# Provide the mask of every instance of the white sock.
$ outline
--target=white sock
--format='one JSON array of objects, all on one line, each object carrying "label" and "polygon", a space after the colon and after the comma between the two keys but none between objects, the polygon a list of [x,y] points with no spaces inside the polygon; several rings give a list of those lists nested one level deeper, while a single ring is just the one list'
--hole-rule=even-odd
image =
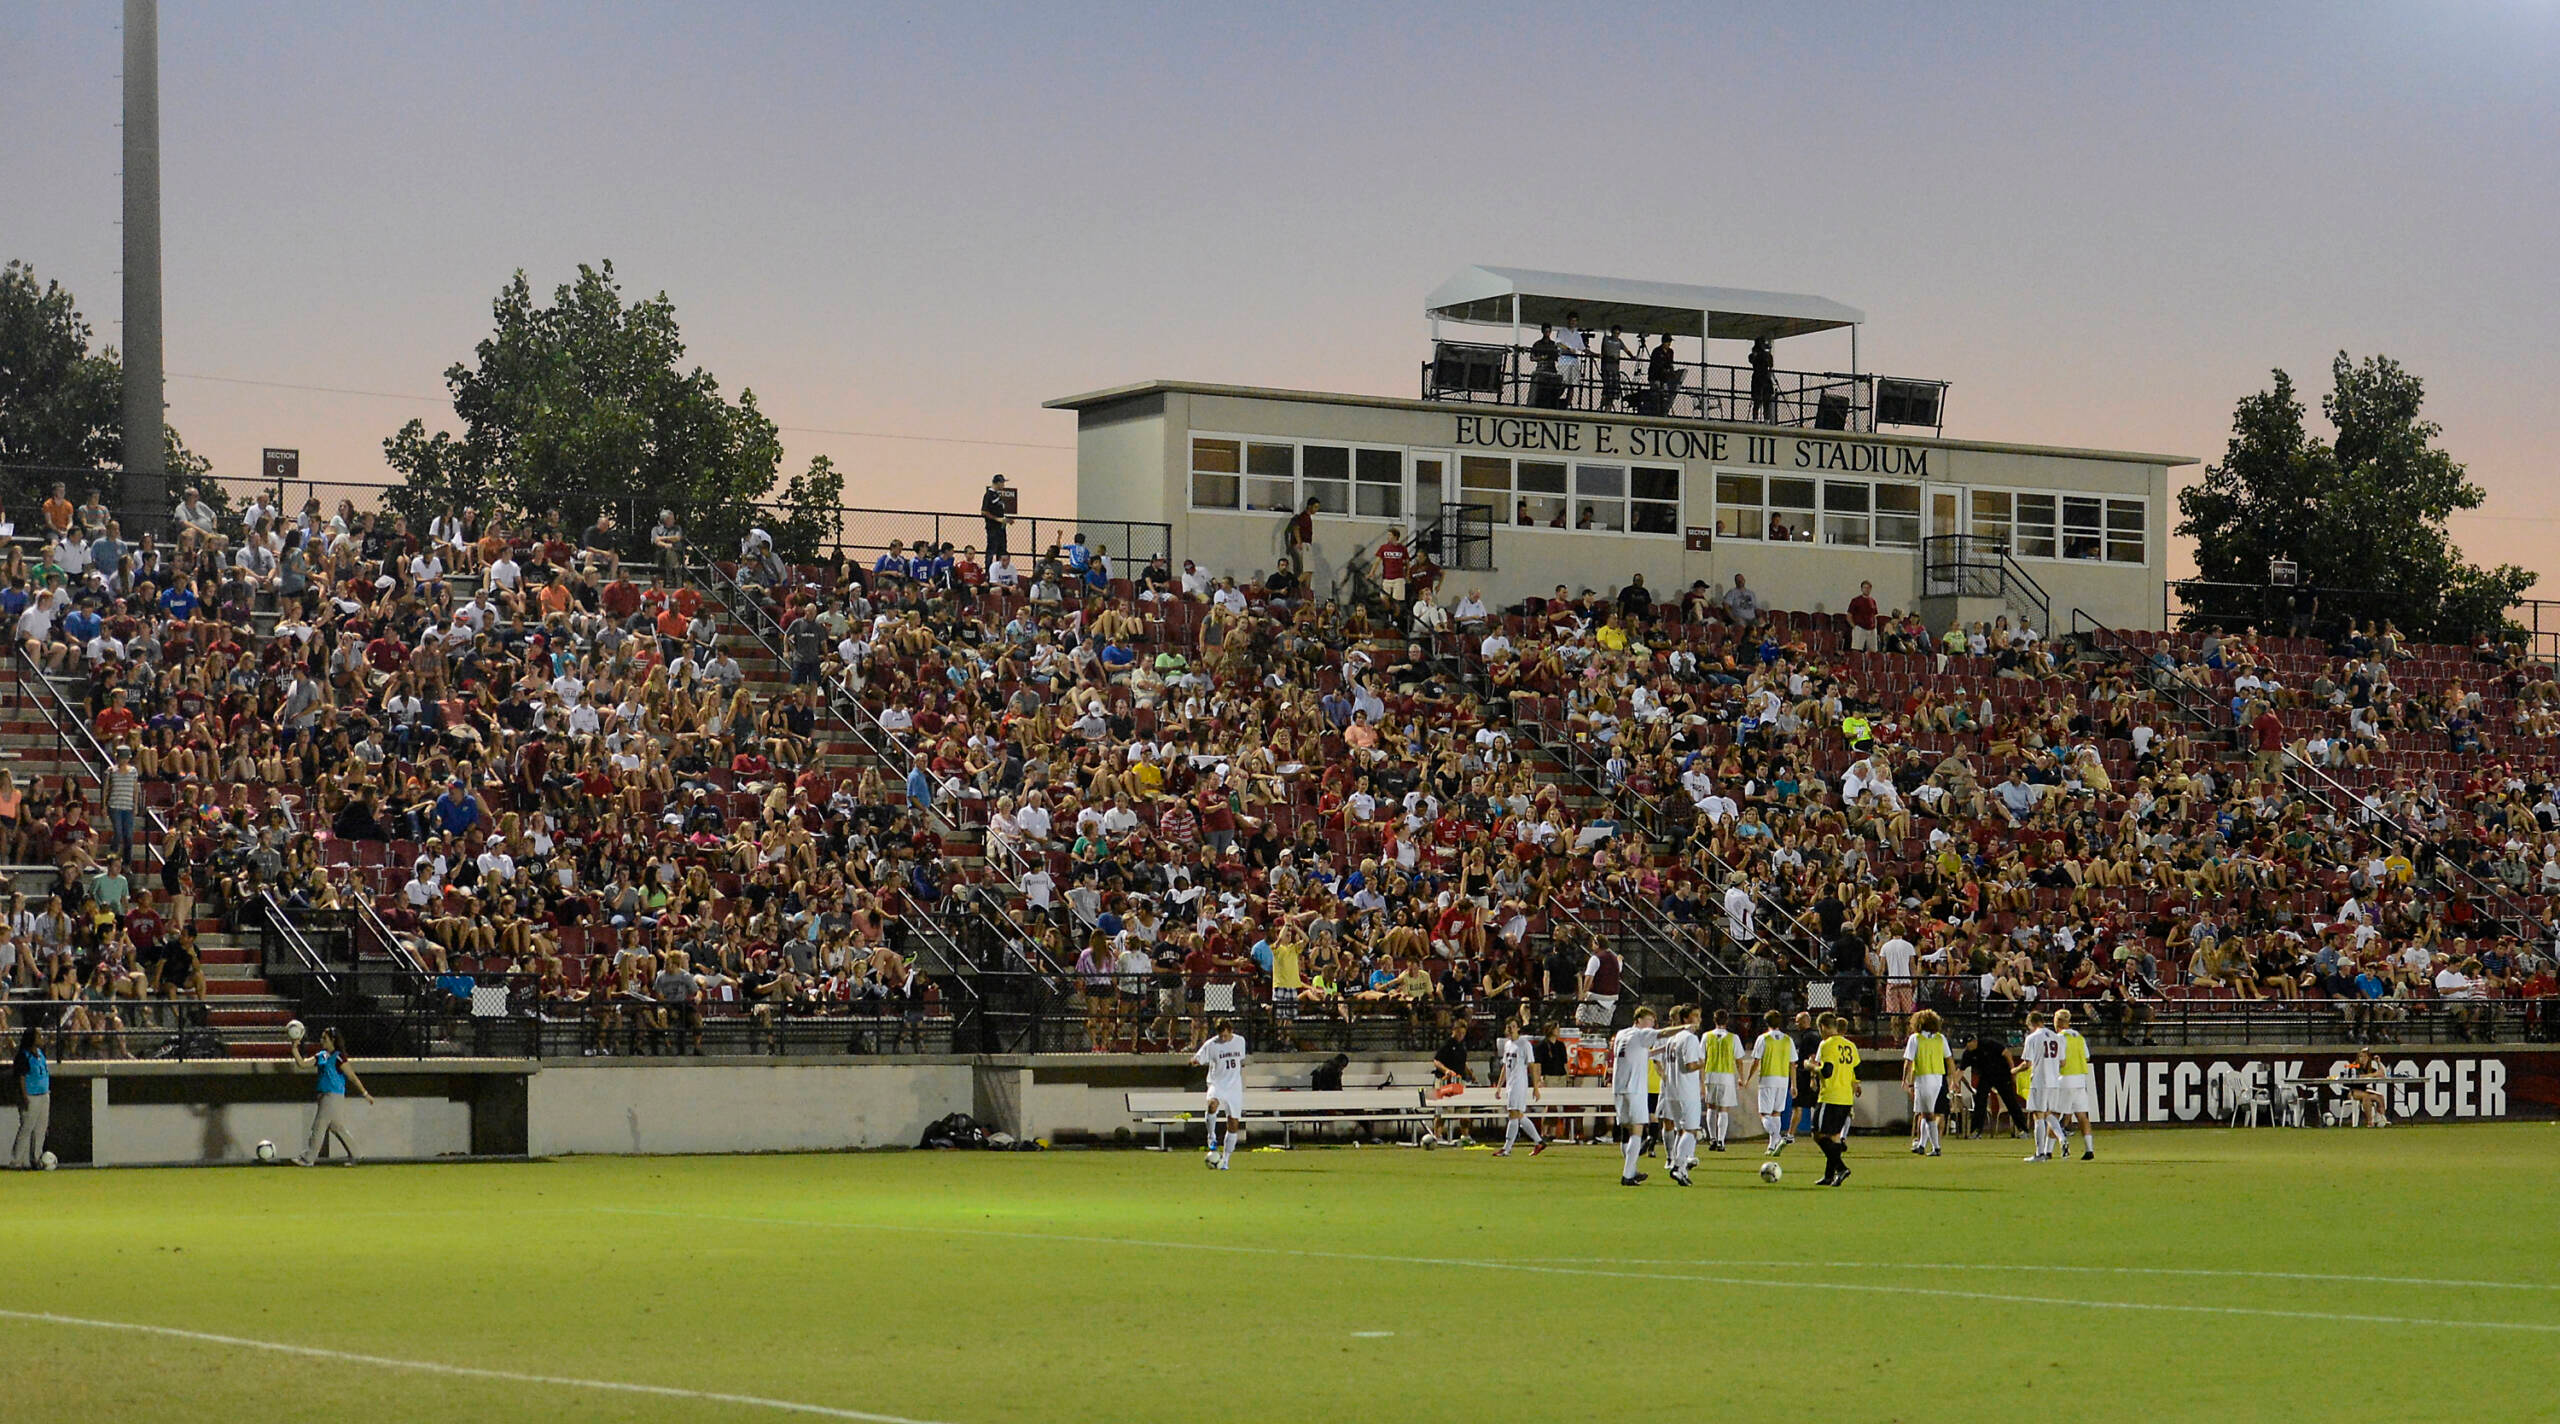
[{"label": "white sock", "polygon": [[1222,1164],[1230,1161],[1240,1140],[1244,1136],[1243,1128],[1232,1126],[1223,1137],[1220,1160]]},{"label": "white sock", "polygon": [[1697,1132],[1683,1129],[1676,1134],[1673,1153],[1675,1164],[1684,1172],[1695,1162]]},{"label": "white sock", "polygon": [[1767,1141],[1766,1145],[1775,1146],[1782,1135],[1779,1121],[1775,1115],[1761,1114],[1761,1120]]},{"label": "white sock", "polygon": [[1533,1145],[1540,1144],[1543,1140],[1542,1135],[1535,1126],[1533,1121],[1525,1117],[1517,1120],[1517,1127],[1526,1134]]},{"label": "white sock", "polygon": [[1207,1138],[1206,1147],[1209,1155],[1215,1156],[1219,1149],[1221,1135],[1219,1129],[1219,1119],[1211,1118],[1207,1124]]},{"label": "white sock", "polygon": [[1516,1142],[1521,1124],[1521,1120],[1517,1118],[1508,1118],[1506,1122],[1504,1138],[1504,1151],[1510,1150]]},{"label": "white sock", "polygon": [[1623,1164],[1622,1177],[1631,1178],[1637,1174],[1637,1165],[1641,1149],[1642,1139],[1641,1130],[1630,1130],[1622,1149]]},{"label": "white sock", "polygon": [[1726,1146],[1730,1125],[1730,1111],[1719,1108],[1714,1114],[1712,1143],[1718,1147]]},{"label": "white sock", "polygon": [[2085,1147],[2089,1150],[2094,1151],[2094,1137],[2093,1124],[2084,1123],[2082,1134]]}]

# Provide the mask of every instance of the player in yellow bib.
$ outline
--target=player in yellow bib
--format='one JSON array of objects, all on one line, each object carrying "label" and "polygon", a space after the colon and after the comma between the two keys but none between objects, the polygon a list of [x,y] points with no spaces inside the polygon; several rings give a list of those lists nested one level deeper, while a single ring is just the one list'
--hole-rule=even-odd
[{"label": "player in yellow bib", "polygon": [[1903,1049],[1903,1081],[1911,1101],[1913,1138],[1910,1150],[1915,1154],[1941,1155],[1950,1054],[1949,1045],[1940,1030],[1939,1016],[1932,1010],[1922,1010],[1912,1016],[1912,1031]]},{"label": "player in yellow bib", "polygon": [[2094,1079],[2087,1045],[2083,1036],[2072,1026],[2072,1014],[2066,1009],[2054,1013],[2054,1031],[2060,1042],[2058,1088],[2053,1117],[2053,1133],[2058,1154],[2067,1158],[2067,1144],[2071,1120],[2076,1117],[2084,1143],[2082,1161],[2094,1161],[2093,1117],[2095,1109]]},{"label": "player in yellow bib", "polygon": [[1857,1096],[1857,1071],[1861,1058],[1855,1044],[1842,1033],[1843,1023],[1833,1014],[1823,1014],[1816,1024],[1823,1034],[1815,1055],[1818,1109],[1815,1138],[1829,1165],[1819,1185],[1832,1186],[1844,1185],[1851,1172],[1845,1162],[1845,1143]]},{"label": "player in yellow bib", "polygon": [[1726,1152],[1732,1110],[1738,1103],[1737,1085],[1742,1043],[1730,1029],[1728,1011],[1721,1009],[1714,1010],[1712,1027],[1701,1037],[1703,1052],[1702,1077],[1706,1135],[1710,1152]]},{"label": "player in yellow bib", "polygon": [[1764,1155],[1774,1157],[1781,1153],[1788,1140],[1785,1133],[1796,1058],[1794,1040],[1784,1030],[1784,1016],[1774,1008],[1763,1015],[1764,1030],[1741,1061],[1746,1075],[1756,1083],[1756,1106],[1765,1133]]}]

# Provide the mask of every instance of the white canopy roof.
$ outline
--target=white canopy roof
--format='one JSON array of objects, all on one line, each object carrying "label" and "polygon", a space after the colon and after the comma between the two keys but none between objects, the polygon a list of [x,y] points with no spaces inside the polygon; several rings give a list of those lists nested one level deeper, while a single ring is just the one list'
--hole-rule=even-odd
[{"label": "white canopy roof", "polygon": [[1511,268],[1470,266],[1444,282],[1425,302],[1428,315],[1454,321],[1507,326],[1514,320],[1514,296],[1523,325],[1562,324],[1570,312],[1585,330],[1621,325],[1636,333],[1707,334],[1717,339],[1774,339],[1863,324],[1862,311],[1816,296],[1642,281]]}]

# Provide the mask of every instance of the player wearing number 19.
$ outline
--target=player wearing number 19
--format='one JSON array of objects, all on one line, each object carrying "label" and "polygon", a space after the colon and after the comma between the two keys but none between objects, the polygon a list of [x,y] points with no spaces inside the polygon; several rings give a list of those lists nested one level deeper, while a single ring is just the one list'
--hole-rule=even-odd
[{"label": "player wearing number 19", "polygon": [[1857,1072],[1861,1059],[1855,1044],[1842,1033],[1842,1025],[1835,1015],[1825,1013],[1816,1022],[1823,1035],[1815,1054],[1815,1073],[1818,1081],[1816,1139],[1829,1165],[1819,1185],[1836,1187],[1845,1183],[1851,1173],[1845,1161],[1845,1141],[1857,1098]]}]

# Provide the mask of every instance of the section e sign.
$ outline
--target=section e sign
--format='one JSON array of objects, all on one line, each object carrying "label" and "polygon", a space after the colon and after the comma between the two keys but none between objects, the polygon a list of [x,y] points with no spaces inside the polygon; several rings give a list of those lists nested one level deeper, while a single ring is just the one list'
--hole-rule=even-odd
[{"label": "section e sign", "polygon": [[263,479],[270,481],[290,481],[299,479],[299,449],[279,448],[264,448],[261,457],[261,474]]}]

